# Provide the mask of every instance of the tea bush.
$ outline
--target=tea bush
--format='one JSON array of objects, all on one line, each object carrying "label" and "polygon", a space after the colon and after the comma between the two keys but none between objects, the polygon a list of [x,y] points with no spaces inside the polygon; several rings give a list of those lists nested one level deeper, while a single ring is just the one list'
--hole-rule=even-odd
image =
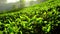
[{"label": "tea bush", "polygon": [[50,1],[43,2],[43,3],[32,6],[25,8],[19,11],[8,13],[6,13],[0,14],[0,33],[3,34],[45,34],[50,33],[51,34],[51,30],[55,28],[52,27],[57,26],[59,26],[60,22],[60,0],[48,0]]}]

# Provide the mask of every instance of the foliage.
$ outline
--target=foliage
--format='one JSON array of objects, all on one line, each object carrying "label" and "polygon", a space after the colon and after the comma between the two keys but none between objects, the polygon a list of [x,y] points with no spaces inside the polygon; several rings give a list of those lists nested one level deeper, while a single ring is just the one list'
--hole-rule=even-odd
[{"label": "foliage", "polygon": [[16,12],[6,13],[0,14],[0,32],[4,31],[2,32],[6,34],[7,34],[11,33],[9,34],[15,34],[13,33],[20,34],[45,34],[46,32],[46,34],[52,31],[50,30],[53,29],[54,26],[59,26],[60,22],[60,0],[48,0],[50,1],[43,2],[43,3],[32,6],[22,9]]}]

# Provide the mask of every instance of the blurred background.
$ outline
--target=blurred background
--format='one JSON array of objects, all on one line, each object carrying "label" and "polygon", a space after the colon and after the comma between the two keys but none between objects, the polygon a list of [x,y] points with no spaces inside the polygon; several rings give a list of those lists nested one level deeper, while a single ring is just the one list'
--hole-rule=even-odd
[{"label": "blurred background", "polygon": [[30,6],[36,4],[41,4],[39,3],[46,1],[44,0],[0,0],[0,11],[5,10],[10,10],[16,8],[22,8]]}]

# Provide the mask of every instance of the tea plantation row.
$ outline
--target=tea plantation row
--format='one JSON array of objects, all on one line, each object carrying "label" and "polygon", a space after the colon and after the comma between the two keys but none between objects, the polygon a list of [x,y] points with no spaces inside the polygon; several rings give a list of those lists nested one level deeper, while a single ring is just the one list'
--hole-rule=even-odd
[{"label": "tea plantation row", "polygon": [[56,26],[60,26],[60,0],[48,0],[50,1],[43,2],[43,3],[32,6],[25,8],[19,11],[8,13],[6,13],[0,14],[0,34],[51,34],[51,30],[55,29],[52,27]]}]

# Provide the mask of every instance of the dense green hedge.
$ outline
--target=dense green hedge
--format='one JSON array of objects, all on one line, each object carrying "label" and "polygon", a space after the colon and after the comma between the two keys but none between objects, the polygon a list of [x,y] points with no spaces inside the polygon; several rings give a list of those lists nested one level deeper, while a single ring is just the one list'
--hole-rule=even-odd
[{"label": "dense green hedge", "polygon": [[51,28],[52,30],[54,26],[59,26],[60,22],[60,0],[48,0],[50,1],[43,2],[43,3],[32,6],[25,8],[19,11],[8,13],[0,14],[0,34],[5,34],[3,33],[8,34],[15,34],[13,33],[18,34],[44,34],[51,33]]}]

